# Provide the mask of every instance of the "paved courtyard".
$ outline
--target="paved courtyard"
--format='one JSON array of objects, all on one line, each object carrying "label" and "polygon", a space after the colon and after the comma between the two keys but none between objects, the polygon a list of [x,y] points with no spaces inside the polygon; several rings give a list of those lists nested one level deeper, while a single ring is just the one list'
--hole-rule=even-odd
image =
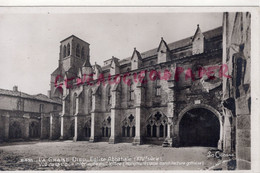
[{"label": "paved courtyard", "polygon": [[65,141],[33,141],[29,142],[22,142],[4,143],[0,144],[0,170],[133,170],[183,170],[199,170],[212,169],[217,165],[220,160],[215,157],[208,157],[208,153],[211,149],[212,153],[217,152],[213,148],[201,147],[179,148],[173,148],[154,145],[147,145],[133,146],[132,144],[128,143],[109,144],[105,142],[91,143],[84,141],[79,142]]}]

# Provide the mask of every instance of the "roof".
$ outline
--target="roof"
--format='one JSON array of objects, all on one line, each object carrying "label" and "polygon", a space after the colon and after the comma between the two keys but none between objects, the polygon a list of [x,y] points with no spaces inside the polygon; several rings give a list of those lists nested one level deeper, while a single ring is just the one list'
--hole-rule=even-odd
[{"label": "roof", "polygon": [[131,60],[134,56],[136,52],[138,59],[142,60],[142,56],[141,56],[139,51],[135,50],[137,49],[135,47],[134,50],[132,57],[131,56]]},{"label": "roof", "polygon": [[[192,40],[193,36],[192,36],[184,39],[173,42],[168,44],[169,49],[172,50],[187,46],[192,45]],[[222,26],[219,27],[205,32],[203,32],[203,34],[206,40],[207,39],[214,38],[214,37],[222,35]],[[157,49],[159,48],[156,48],[140,53],[143,59],[153,56],[157,55]],[[123,59],[119,61],[121,65],[124,64],[128,63],[130,61],[131,57],[130,57]]]},{"label": "roof", "polygon": [[44,94],[30,95],[26,93],[18,91],[7,90],[5,89],[0,89],[0,95],[6,95],[15,97],[19,97],[27,99],[32,99],[36,100],[41,101],[52,103],[61,104],[60,102],[53,100],[49,98],[45,95]]},{"label": "roof", "polygon": [[88,43],[86,44],[91,45],[89,43],[81,39],[74,35],[72,35],[66,38],[59,42],[61,43],[66,40],[72,37],[76,38],[77,39],[82,41],[83,42]]}]

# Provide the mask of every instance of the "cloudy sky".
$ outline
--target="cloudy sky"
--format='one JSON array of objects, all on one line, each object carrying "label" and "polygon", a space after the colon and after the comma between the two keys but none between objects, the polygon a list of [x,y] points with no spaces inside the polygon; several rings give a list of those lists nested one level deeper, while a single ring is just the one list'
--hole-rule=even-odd
[{"label": "cloudy sky", "polygon": [[222,13],[83,13],[79,14],[75,13],[71,14],[66,12],[53,14],[47,12],[45,13],[36,13],[32,14],[20,13],[0,13],[0,51],[1,55],[0,60],[0,67],[1,71],[0,80],[0,88],[11,89],[14,85],[18,85],[19,90],[31,94],[36,94],[41,93],[46,94],[50,87],[50,74],[58,67],[59,45],[61,40],[73,34],[90,43],[90,60],[93,65],[94,61],[103,66],[103,61],[114,56],[121,59],[131,56],[134,46],[141,52],[158,47],[161,36],[168,43],[170,43],[186,37],[192,36],[196,29],[198,23],[202,31],[206,31],[222,25]]}]

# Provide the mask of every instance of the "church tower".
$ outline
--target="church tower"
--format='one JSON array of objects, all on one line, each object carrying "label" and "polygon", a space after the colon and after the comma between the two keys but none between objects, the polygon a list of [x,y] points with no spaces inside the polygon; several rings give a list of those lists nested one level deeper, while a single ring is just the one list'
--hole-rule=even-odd
[{"label": "church tower", "polygon": [[62,88],[57,87],[57,84],[61,82],[66,78],[67,79],[76,78],[79,71],[80,69],[85,70],[85,68],[91,68],[90,59],[90,51],[89,46],[90,44],[83,40],[73,35],[71,35],[71,36],[65,39],[60,42],[59,64],[59,65],[57,69],[51,74],[51,80],[50,97],[52,98],[56,98],[58,99],[62,97]]},{"label": "church tower", "polygon": [[88,43],[73,35],[61,41],[59,59],[59,64],[61,68],[63,77],[66,74],[68,78],[72,77],[76,77],[79,67],[80,69],[83,65],[84,64],[90,64],[89,57],[90,59],[89,52],[89,43]]}]

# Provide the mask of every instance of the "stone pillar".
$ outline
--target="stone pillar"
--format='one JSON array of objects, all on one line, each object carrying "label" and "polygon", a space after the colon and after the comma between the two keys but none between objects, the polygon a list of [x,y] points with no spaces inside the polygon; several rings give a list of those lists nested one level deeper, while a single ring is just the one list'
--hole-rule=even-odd
[{"label": "stone pillar", "polygon": [[50,123],[49,122],[50,126],[50,134],[49,139],[53,140],[54,139],[58,139],[60,136],[60,115],[57,114],[59,113],[50,113],[50,121],[49,119]]},{"label": "stone pillar", "polygon": [[29,139],[29,127],[30,123],[29,125],[30,115],[29,114],[25,114],[24,116],[23,114],[23,121],[24,129],[22,130],[25,130],[21,133],[24,135],[22,135],[24,139]]},{"label": "stone pillar", "polygon": [[74,134],[73,141],[76,142],[77,141],[78,133],[78,119],[77,115],[75,115],[74,124],[75,122],[74,129]]},{"label": "stone pillar", "polygon": [[[164,142],[163,145],[163,147],[172,146],[176,146],[176,140],[174,144],[173,140],[173,137],[171,135],[171,126],[173,131],[174,130],[177,131],[173,128],[175,127],[173,124],[173,117],[175,117],[178,115],[175,115],[175,106],[176,108],[175,99],[175,87],[176,85],[172,75],[171,79],[169,80],[168,81],[168,91],[167,89],[168,95],[167,111],[168,113],[168,128],[167,137]],[[176,134],[174,131],[173,134]]]},{"label": "stone pillar", "polygon": [[109,139],[109,143],[112,144],[114,144],[118,142],[119,141],[118,139],[121,133],[120,134],[121,127],[120,129],[121,125],[120,127],[120,121],[119,117],[120,119],[119,113],[120,115],[120,110],[119,110],[116,108],[111,108],[111,135]]},{"label": "stone pillar", "polygon": [[53,129],[53,113],[50,113],[50,129],[48,130],[50,130],[49,134],[50,132],[49,139],[53,139],[53,134],[54,136],[53,132],[54,134]]},{"label": "stone pillar", "polygon": [[94,142],[98,141],[98,140],[101,135],[100,121],[99,112],[101,99],[100,96],[100,90],[99,86],[94,86],[97,88],[93,88],[94,92],[93,90],[92,102],[92,106],[91,119],[91,136],[89,140],[89,142]]},{"label": "stone pillar", "polygon": [[69,117],[68,118],[68,113],[69,105],[65,96],[64,96],[62,100],[62,113],[60,118],[61,120],[61,129],[60,127],[61,133],[60,140],[66,139],[67,135],[67,132],[69,127],[67,125],[67,121]]},{"label": "stone pillar", "polygon": [[121,133],[120,134],[121,129],[120,120],[120,109],[119,111],[120,103],[120,87],[119,85],[121,84],[113,84],[112,87],[112,96],[111,101],[112,99],[111,105],[111,135],[109,139],[109,143],[112,144],[114,144],[118,142],[118,139]]},{"label": "stone pillar", "polygon": [[223,129],[224,127],[224,132],[223,137],[224,135],[223,147],[223,151],[226,153],[231,153],[232,151],[232,134],[231,136],[232,129],[231,122],[230,122],[232,117],[232,113],[230,109],[224,108],[224,125]]},{"label": "stone pillar", "polygon": [[76,142],[77,141],[78,133],[78,117],[77,117],[79,113],[79,96],[77,96],[76,99],[76,111],[74,117],[75,115],[74,124],[75,122],[74,129],[74,134],[73,141]]},{"label": "stone pillar", "polygon": [[8,140],[9,138],[9,132],[10,118],[9,114],[3,116],[4,122],[4,132],[3,136],[4,140]]},{"label": "stone pillar", "polygon": [[143,112],[144,110],[143,106],[144,102],[144,89],[145,89],[141,82],[139,80],[139,83],[137,83],[135,91],[135,109],[136,127],[135,131],[136,129],[135,137],[133,143],[134,145],[138,145],[143,144],[143,138],[145,135],[145,117]]}]

